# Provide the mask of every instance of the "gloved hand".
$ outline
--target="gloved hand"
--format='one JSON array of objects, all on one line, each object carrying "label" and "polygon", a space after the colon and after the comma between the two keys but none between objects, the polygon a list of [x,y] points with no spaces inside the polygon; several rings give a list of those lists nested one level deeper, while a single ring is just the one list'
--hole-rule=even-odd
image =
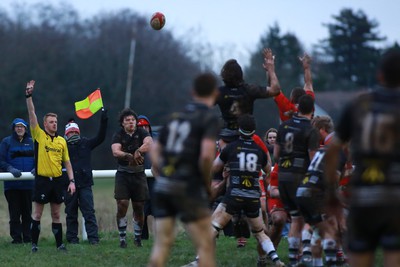
[{"label": "gloved hand", "polygon": [[10,165],[7,169],[8,172],[13,173],[11,174],[15,177],[20,177],[22,175],[21,171],[11,166]]},{"label": "gloved hand", "polygon": [[108,110],[103,108],[102,107],[101,114],[101,120],[103,121],[108,120],[108,114],[107,116]]}]

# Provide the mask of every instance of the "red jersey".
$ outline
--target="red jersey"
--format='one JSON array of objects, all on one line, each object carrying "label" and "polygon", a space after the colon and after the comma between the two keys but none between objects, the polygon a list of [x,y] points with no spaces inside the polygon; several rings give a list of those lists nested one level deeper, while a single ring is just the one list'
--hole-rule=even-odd
[{"label": "red jersey", "polygon": [[350,158],[350,152],[348,147],[347,146],[344,150],[344,152],[347,158],[343,171],[343,173],[339,182],[339,186],[347,186],[351,177],[353,170],[353,163],[351,159]]},{"label": "red jersey", "polygon": [[[279,110],[279,114],[281,121],[285,121],[289,119],[290,119],[291,115],[292,114],[297,112],[298,110],[294,103],[293,103],[281,92],[276,96],[275,95],[274,100],[277,105]],[[313,91],[306,91],[306,94],[310,95],[313,99],[315,99],[315,95]]]},{"label": "red jersey", "polygon": [[269,153],[268,149],[265,144],[264,142],[258,135],[254,134],[253,134],[252,138],[253,140],[264,152],[268,154]]},{"label": "red jersey", "polygon": [[270,186],[276,186],[277,188],[278,184],[278,165],[279,164],[275,163],[273,170],[271,173],[270,178]]}]

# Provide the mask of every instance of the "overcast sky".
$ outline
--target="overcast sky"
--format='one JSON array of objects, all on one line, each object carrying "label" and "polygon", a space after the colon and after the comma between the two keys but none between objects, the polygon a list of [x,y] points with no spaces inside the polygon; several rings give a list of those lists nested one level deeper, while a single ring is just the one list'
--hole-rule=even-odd
[{"label": "overcast sky", "polygon": [[[295,33],[308,50],[320,40],[327,37],[327,29],[321,24],[332,22],[332,15],[337,14],[343,7],[363,10],[369,18],[378,21],[380,33],[388,38],[385,44],[392,44],[396,41],[400,42],[400,18],[399,14],[400,6],[400,1],[396,0],[305,0],[301,1],[287,0],[278,0],[274,1],[264,0],[63,0],[69,3],[78,10],[82,17],[89,17],[99,12],[117,10],[124,8],[129,8],[150,17],[152,13],[159,11],[165,13],[167,23],[164,30],[170,30],[177,38],[194,29],[201,32],[200,37],[219,47],[226,45],[236,48],[233,56],[245,59],[248,54],[255,49],[261,36],[277,21],[283,32],[289,31]],[[0,0],[0,7],[8,9],[13,2],[34,3],[38,0],[27,0],[23,1],[11,0]],[[61,1],[51,0],[42,0],[41,3],[58,3]]]}]

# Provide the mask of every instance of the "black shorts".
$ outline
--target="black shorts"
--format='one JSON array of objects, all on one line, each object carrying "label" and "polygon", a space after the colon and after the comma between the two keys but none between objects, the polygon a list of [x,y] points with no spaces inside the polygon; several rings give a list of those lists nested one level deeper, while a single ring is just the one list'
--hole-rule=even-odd
[{"label": "black shorts", "polygon": [[348,229],[347,246],[350,251],[355,253],[372,252],[380,245],[385,250],[400,250],[400,213],[398,212],[400,207],[378,207],[350,207],[347,223],[348,225]]},{"label": "black shorts", "polygon": [[278,185],[281,200],[284,205],[285,210],[293,216],[298,214],[298,208],[296,199],[296,195],[297,189],[300,183],[304,179],[304,174],[285,172],[279,172],[278,175],[279,187]]},{"label": "black shorts", "polygon": [[296,201],[298,208],[306,223],[313,225],[317,224],[323,221],[326,217],[323,212],[323,208],[324,198],[323,191],[317,188],[311,188],[299,187],[297,191]]},{"label": "black shorts", "polygon": [[60,204],[64,202],[65,198],[66,189],[66,185],[65,181],[62,176],[53,178],[45,177],[37,175],[35,179],[33,194],[33,201],[41,204],[52,203]]},{"label": "black shorts", "polygon": [[147,182],[147,178],[144,172],[134,173],[129,173],[117,171],[115,177],[115,183],[114,198],[117,200],[131,200],[137,202],[145,201],[149,199],[149,191]]},{"label": "black shorts", "polygon": [[209,203],[207,198],[202,198],[181,194],[172,194],[161,192],[154,192],[152,202],[152,208],[153,214],[155,218],[174,217],[180,218],[182,222],[187,223],[199,220],[203,218],[211,215],[209,207]]},{"label": "black shorts", "polygon": [[226,212],[232,216],[236,214],[241,212],[243,209],[243,213],[249,218],[257,218],[260,214],[260,209],[261,207],[259,198],[251,198],[237,197],[228,195],[227,194],[222,202],[226,204]]}]

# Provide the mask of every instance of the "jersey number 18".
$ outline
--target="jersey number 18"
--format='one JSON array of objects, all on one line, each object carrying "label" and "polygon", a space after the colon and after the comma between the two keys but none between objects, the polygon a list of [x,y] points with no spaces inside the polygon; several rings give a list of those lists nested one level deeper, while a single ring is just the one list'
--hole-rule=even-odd
[{"label": "jersey number 18", "polygon": [[253,172],[257,171],[257,165],[258,157],[256,154],[252,153],[239,152],[241,153],[237,154],[237,158],[239,159],[239,167],[240,171],[245,171]]}]

